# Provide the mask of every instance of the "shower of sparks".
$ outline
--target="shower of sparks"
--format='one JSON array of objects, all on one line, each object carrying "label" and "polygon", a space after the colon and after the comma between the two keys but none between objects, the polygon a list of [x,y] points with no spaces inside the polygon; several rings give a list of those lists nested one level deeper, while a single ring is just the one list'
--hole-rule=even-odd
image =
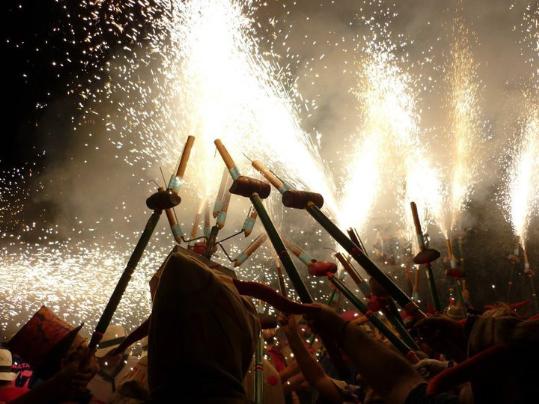
[{"label": "shower of sparks", "polygon": [[[285,88],[280,82],[282,71],[273,63],[274,55],[261,52],[255,35],[253,14],[254,2],[247,0],[138,1],[117,3],[94,1],[82,3],[75,11],[62,6],[67,16],[66,27],[54,28],[53,32],[65,35],[64,41],[82,47],[74,56],[68,53],[52,63],[60,72],[65,66],[77,64],[81,70],[67,86],[68,97],[79,97],[80,118],[73,118],[74,132],[89,135],[88,148],[100,132],[114,147],[114,158],[125,161],[140,184],[158,177],[159,165],[168,173],[172,171],[187,135],[193,135],[197,138],[183,188],[188,204],[195,206],[197,199],[214,198],[223,163],[215,154],[213,139],[221,137],[242,170],[251,174],[248,161],[241,154],[260,159],[295,186],[323,193],[329,211],[336,212],[334,187],[320,156],[316,140],[300,127],[295,102],[297,96],[295,88]],[[5,332],[8,323],[25,321],[40,304],[48,305],[73,322],[85,321],[92,326],[106,302],[123,268],[140,229],[133,229],[131,233],[109,233],[106,240],[90,237],[101,227],[81,218],[78,229],[59,231],[54,225],[52,230],[38,223],[24,224],[26,234],[38,234],[35,245],[21,240],[21,235],[11,236],[15,241],[1,249],[2,300],[8,302],[2,312],[5,322],[1,326]],[[148,279],[170,248],[170,233],[155,238],[131,283],[114,320],[132,328],[148,311]],[[238,274],[256,280],[265,278],[261,264],[253,260],[248,269],[239,268]],[[226,245],[232,257],[244,248],[232,239]],[[12,184],[7,180],[1,196],[13,195]],[[179,218],[188,229],[192,220]],[[228,226],[233,227],[237,218],[230,218]],[[262,248],[260,256],[272,259]],[[98,141],[96,150],[104,146]],[[140,212],[128,217],[139,217]]]},{"label": "shower of sparks", "polygon": [[477,160],[476,149],[480,132],[478,103],[479,81],[477,70],[477,64],[474,60],[470,46],[470,33],[461,18],[456,18],[454,24],[454,41],[451,48],[451,65],[449,71],[449,81],[451,88],[450,113],[451,113],[450,136],[454,139],[453,150],[446,157],[449,161],[450,172],[447,173],[445,194],[446,202],[444,217],[438,217],[438,224],[446,238],[457,223],[459,217],[468,200],[473,187],[477,179]]},{"label": "shower of sparks", "polygon": [[[178,28],[172,34],[180,49],[177,80],[179,88],[177,116],[183,133],[194,133],[198,138],[193,170],[201,175],[194,179],[199,184],[209,184],[208,179],[213,177],[217,167],[223,165],[219,159],[213,159],[214,154],[213,139],[220,137],[236,159],[236,163],[245,168],[248,163],[241,155],[241,151],[253,158],[261,159],[277,172],[284,175],[296,185],[320,192],[324,195],[331,210],[335,210],[334,190],[316,146],[308,134],[302,130],[291,98],[277,80],[276,69],[260,55],[252,31],[252,21],[243,14],[241,3],[229,0],[197,0],[183,3],[179,6],[173,26]],[[208,188],[206,192],[214,192],[214,188]]]},{"label": "shower of sparks", "polygon": [[539,113],[536,108],[524,123],[522,130],[522,139],[520,145],[516,148],[513,161],[510,168],[508,182],[508,187],[504,204],[506,211],[514,233],[519,239],[523,246],[525,245],[530,220],[536,210],[539,200],[537,196],[539,192]]},{"label": "shower of sparks", "polygon": [[344,186],[339,219],[340,223],[353,226],[361,232],[364,228],[379,195],[383,192],[389,193],[388,186],[398,188],[401,182],[405,182],[405,192],[392,195],[402,202],[404,212],[400,211],[399,215],[403,217],[404,237],[412,242],[415,232],[409,209],[410,202],[414,201],[418,204],[423,222],[427,219],[427,211],[440,209],[438,172],[428,161],[427,151],[420,141],[419,117],[416,108],[412,78],[399,67],[398,61],[394,54],[394,45],[374,44],[367,52],[369,62],[364,64],[361,82],[357,94],[361,105],[363,122],[360,139],[348,166],[348,174]]}]

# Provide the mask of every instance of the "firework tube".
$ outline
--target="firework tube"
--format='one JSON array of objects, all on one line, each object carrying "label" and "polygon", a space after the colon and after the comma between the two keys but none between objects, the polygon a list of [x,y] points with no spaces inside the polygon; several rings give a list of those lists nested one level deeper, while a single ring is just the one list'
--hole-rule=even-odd
[{"label": "firework tube", "polygon": [[194,221],[192,226],[190,238],[193,239],[197,237],[198,231],[199,226],[202,212],[202,204],[199,209],[195,215]]},{"label": "firework tube", "polygon": [[168,189],[170,189],[177,193],[180,189],[183,183],[183,177],[184,177],[191,151],[195,140],[195,136],[188,136],[187,140],[184,146],[176,174],[171,176],[168,186]]},{"label": "firework tube", "polygon": [[[453,243],[452,243],[450,238],[449,237],[445,240],[447,244],[447,253],[451,267],[452,270],[456,272],[454,273],[457,274],[457,272],[460,272],[458,266],[457,258],[453,252]],[[459,276],[462,277],[462,276],[463,275]]]},{"label": "firework tube", "polygon": [[[413,300],[408,296],[372,261],[361,251],[360,247],[351,241],[349,237],[340,230],[320,209],[320,198],[313,202],[301,197],[302,196],[311,196],[317,194],[311,193],[304,193],[288,190],[283,193],[283,200],[285,195],[293,193],[299,196],[298,198],[290,198],[295,200],[295,206],[300,202],[305,202],[305,208],[318,223],[364,268],[366,272],[385,288],[388,292],[404,309],[408,311],[416,317],[425,317],[425,315]],[[257,166],[253,165],[267,180],[273,184],[273,180],[267,177],[268,170],[258,169],[263,164],[259,163]]]},{"label": "firework tube", "polygon": [[383,321],[378,318],[375,313],[370,311],[365,303],[364,303],[353,294],[345,285],[342,281],[333,276],[329,276],[328,278],[333,285],[364,315],[366,316],[373,326],[377,329],[389,340],[391,344],[405,356],[409,359],[414,352],[410,346],[409,346],[389,329]]},{"label": "firework tube", "polygon": [[282,271],[282,266],[280,261],[276,253],[272,249],[273,260],[274,258],[275,267],[277,275],[280,293],[285,297],[286,297],[288,296],[285,283],[284,281],[284,277]]},{"label": "firework tube", "polygon": [[317,261],[307,253],[300,247],[296,244],[289,240],[283,237],[283,241],[287,249],[290,251],[299,259],[306,265],[308,266]]},{"label": "firework tube", "polygon": [[231,176],[233,180],[236,180],[240,175],[239,171],[234,161],[220,139],[215,139],[214,143],[226,166],[229,171]]},{"label": "firework tube", "polygon": [[251,233],[253,229],[256,222],[257,216],[258,216],[256,210],[255,210],[251,208],[243,224],[242,229],[245,237],[248,237]]},{"label": "firework tube", "polygon": [[210,238],[211,229],[210,212],[209,205],[207,202],[204,211],[204,220],[203,233],[206,238]]},{"label": "firework tube", "polygon": [[[227,213],[230,201],[231,196],[230,192],[226,192],[223,198],[222,202],[222,206],[220,211],[217,216],[216,225],[218,229],[222,229],[224,226],[226,221]],[[209,216],[209,211],[208,214]]]},{"label": "firework tube", "polygon": [[[370,297],[375,299],[376,303],[383,302],[382,307],[381,308],[388,319],[400,334],[402,339],[401,341],[407,346],[418,350],[419,348],[402,323],[398,312],[393,302],[389,297],[384,296],[378,300],[372,293]],[[325,272],[319,271],[315,276],[327,276],[329,280],[335,279],[339,284],[338,289],[342,292],[343,287],[348,292],[344,294],[347,297],[352,296],[358,300],[354,293],[350,289],[346,287],[343,281],[334,276],[334,272],[330,270]],[[379,311],[377,306],[374,310],[361,302],[366,309],[370,311]],[[398,339],[393,333],[389,330],[394,337]],[[372,290],[380,289],[378,288],[374,288],[374,284]],[[336,286],[335,282],[331,282]],[[355,303],[351,301],[351,303]]]},{"label": "firework tube", "polygon": [[252,166],[264,176],[281,194],[289,190],[289,186],[280,179],[274,174],[266,167],[265,167],[263,163],[257,160],[252,160]]},{"label": "firework tube", "polygon": [[342,253],[339,252],[334,255],[341,264],[346,272],[351,278],[359,289],[361,290],[365,297],[367,297],[371,295],[370,289],[366,281],[362,279],[348,259],[344,257]]},{"label": "firework tube", "polygon": [[106,330],[109,325],[126,289],[131,278],[141,258],[156,227],[163,210],[171,208],[180,203],[180,198],[174,193],[159,188],[158,192],[147,199],[146,204],[154,211],[149,218],[143,231],[113,292],[95,328],[90,340],[89,347],[89,354],[93,355]]},{"label": "firework tube", "polygon": [[[416,203],[411,201],[411,207],[414,225],[415,227],[417,239],[420,251],[419,254],[414,257],[414,262],[417,264],[423,263],[425,265],[426,273],[429,285],[432,301],[436,311],[441,312],[442,308],[439,297],[432,269],[431,262],[440,256],[439,252],[433,249],[427,248],[422,230]],[[417,271],[416,278],[416,284],[414,285],[414,289],[417,293],[417,288],[419,280],[419,274]]]},{"label": "firework tube", "polygon": [[[419,287],[420,275],[419,266],[417,266],[414,271],[413,276],[414,277],[413,281],[412,290],[413,288],[412,295],[413,299],[414,299],[419,302]],[[412,268],[416,266],[415,264]],[[430,282],[430,277],[429,280]]]},{"label": "firework tube", "polygon": [[516,268],[518,259],[520,252],[519,246],[520,247],[519,237],[517,235],[515,242],[515,244],[512,258],[511,256],[509,257],[511,261],[512,265],[508,282],[506,301],[509,303],[510,301],[512,289],[514,273],[516,272]]},{"label": "firework tube", "polygon": [[[313,300],[306,286],[300,276],[286,249],[282,240],[271,220],[263,204],[259,193],[260,189],[255,189],[257,184],[254,180],[240,187],[242,192],[242,196],[248,194],[248,191],[252,191],[249,197],[268,235],[277,254],[289,277],[300,299],[304,303],[312,303]],[[239,172],[232,158],[225,147],[218,138],[214,142],[233,179],[237,180],[240,176]],[[233,189],[235,184],[231,188],[231,192],[234,193]],[[270,194],[264,190],[264,194]]]},{"label": "firework tube", "polygon": [[367,256],[359,248],[313,203],[309,202],[306,209],[311,215],[362,267],[374,279],[397,301],[402,308],[406,310],[415,317],[422,318],[426,316],[413,300],[408,296]]},{"label": "firework tube", "polygon": [[256,237],[239,255],[234,261],[234,267],[237,267],[241,265],[267,240],[267,235],[264,233]]},{"label": "firework tube", "polygon": [[351,227],[347,229],[347,233],[350,239],[361,249],[364,254],[368,255],[368,254],[365,247],[360,238],[357,232],[354,228]]},{"label": "firework tube", "polygon": [[174,214],[174,210],[172,209],[167,209],[165,212],[172,232],[175,240],[178,244],[182,243],[183,239],[185,238],[185,234],[182,228],[179,223],[178,224]]},{"label": "firework tube", "polygon": [[524,272],[528,277],[530,282],[530,286],[532,297],[532,302],[534,307],[534,311],[537,312],[539,311],[539,307],[535,285],[534,278],[534,273],[531,269],[527,253],[527,250],[526,250],[523,245],[524,268]]},{"label": "firework tube", "polygon": [[225,192],[228,181],[229,175],[228,169],[225,167],[223,170],[223,172],[218,192],[217,196],[214,203],[213,212],[213,217],[216,218],[221,210],[222,210],[223,204],[223,196]]},{"label": "firework tube", "polygon": [[255,404],[263,404],[263,391],[264,377],[263,366],[264,346],[262,336],[259,334],[257,337],[255,353],[255,366],[254,389],[254,400]]}]

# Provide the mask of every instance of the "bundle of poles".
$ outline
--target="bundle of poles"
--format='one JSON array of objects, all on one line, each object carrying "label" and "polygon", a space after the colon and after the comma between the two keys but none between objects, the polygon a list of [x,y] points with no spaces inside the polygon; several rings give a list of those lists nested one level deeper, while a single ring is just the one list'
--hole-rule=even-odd
[{"label": "bundle of poles", "polygon": [[[408,331],[403,317],[416,321],[426,317],[416,301],[405,293],[369,256],[357,233],[351,228],[346,234],[323,212],[324,198],[320,193],[295,189],[271,171],[261,161],[251,160],[252,167],[261,174],[265,181],[242,175],[230,153],[219,138],[214,141],[217,150],[225,165],[216,199],[212,210],[207,201],[203,202],[195,218],[190,239],[187,238],[174,209],[181,201],[179,193],[184,182],[184,177],[195,138],[189,135],[184,146],[177,168],[171,177],[166,188],[160,187],[145,203],[152,212],[120,278],[94,330],[89,345],[90,356],[95,352],[116,310],[132,276],[164,210],[176,244],[187,243],[193,251],[210,259],[219,246],[236,268],[242,264],[269,239],[273,248],[280,293],[285,299],[288,295],[283,269],[300,301],[304,303],[314,303],[312,295],[290,256],[290,251],[306,266],[309,274],[316,277],[325,277],[335,289],[328,302],[333,300],[337,292],[346,298],[394,347],[411,360],[417,360],[415,354],[419,347]],[[304,211],[314,219],[338,245],[339,251],[333,255],[358,289],[354,291],[348,287],[339,272],[336,262],[319,261],[292,241],[281,237],[262,201],[271,194],[271,185],[281,194],[282,203],[285,207]],[[439,313],[443,310],[431,264],[441,256],[439,252],[429,247],[428,239],[423,232],[416,204],[412,201],[411,208],[419,250],[412,260],[420,268],[424,268],[434,309]],[[218,234],[225,226],[231,195],[237,195],[248,199],[252,205],[240,231],[218,241]],[[248,238],[252,233],[258,217],[266,232],[256,236],[237,257],[231,258],[223,246],[223,242],[241,234]],[[458,267],[449,237],[447,243],[450,267],[446,274],[455,279],[460,299],[463,303],[462,290],[465,286],[462,269]],[[338,372],[345,378],[347,370],[338,349],[331,340],[325,337],[323,330],[317,330]],[[255,398],[261,399],[261,340],[259,339],[256,358]],[[355,267],[352,260],[360,266],[371,279],[365,280]],[[202,215],[204,215],[203,235],[199,237],[198,231]],[[524,249],[525,271],[531,272],[526,253]],[[379,313],[384,313],[387,323],[379,317]],[[534,302],[537,308],[535,291],[532,287]],[[211,227],[211,214],[216,221]],[[356,295],[360,290],[364,298]]]}]

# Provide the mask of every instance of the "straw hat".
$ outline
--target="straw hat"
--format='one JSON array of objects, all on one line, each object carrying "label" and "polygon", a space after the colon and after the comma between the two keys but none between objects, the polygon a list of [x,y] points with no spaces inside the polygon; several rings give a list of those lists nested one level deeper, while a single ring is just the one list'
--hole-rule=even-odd
[{"label": "straw hat", "polygon": [[13,381],[16,377],[16,373],[12,372],[12,356],[10,351],[6,349],[0,349],[0,381]]},{"label": "straw hat", "polygon": [[125,339],[127,335],[125,330],[123,326],[119,325],[114,325],[110,324],[107,328],[100,343],[98,345],[95,355],[98,358],[102,358],[109,352],[121,344]]},{"label": "straw hat", "polygon": [[56,316],[51,310],[43,305],[33,316],[16,334],[7,344],[12,352],[22,357],[25,361],[29,363],[37,374],[46,379],[54,374],[60,367],[62,358],[67,354],[72,346],[79,346],[85,341],[78,333],[83,326],[74,327]]}]

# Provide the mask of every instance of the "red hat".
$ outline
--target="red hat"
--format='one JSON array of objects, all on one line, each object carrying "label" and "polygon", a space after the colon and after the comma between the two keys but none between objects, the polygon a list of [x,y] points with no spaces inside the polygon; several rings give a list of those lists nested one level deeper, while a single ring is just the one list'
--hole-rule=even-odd
[{"label": "red hat", "polygon": [[77,334],[83,326],[74,327],[56,316],[51,310],[43,305],[33,316],[17,333],[8,343],[10,350],[23,358],[30,364],[37,374],[44,378],[48,378],[59,369],[61,359],[65,355],[76,340],[78,340],[79,344],[83,342],[83,338]]}]

